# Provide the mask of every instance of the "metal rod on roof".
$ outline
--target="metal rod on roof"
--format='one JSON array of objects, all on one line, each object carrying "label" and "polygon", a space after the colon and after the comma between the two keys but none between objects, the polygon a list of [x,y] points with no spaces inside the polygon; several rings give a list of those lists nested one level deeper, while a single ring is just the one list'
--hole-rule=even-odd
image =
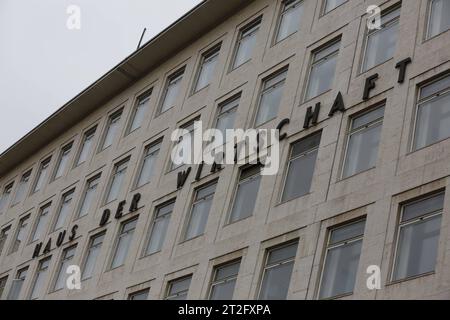
[{"label": "metal rod on roof", "polygon": [[141,44],[143,40],[144,36],[146,32],[147,28],[143,28],[145,29],[143,31],[137,47],[138,50],[141,46]]}]

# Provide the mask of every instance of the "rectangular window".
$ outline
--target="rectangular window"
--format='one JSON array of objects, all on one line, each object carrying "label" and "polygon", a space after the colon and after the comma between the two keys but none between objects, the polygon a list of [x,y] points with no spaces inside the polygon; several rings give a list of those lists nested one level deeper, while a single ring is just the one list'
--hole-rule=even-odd
[{"label": "rectangular window", "polygon": [[308,84],[305,99],[309,100],[322,94],[331,89],[334,81],[336,68],[340,45],[340,41],[337,41],[313,53],[313,59],[310,68]]},{"label": "rectangular window", "polygon": [[346,2],[348,1],[346,0],[323,0],[325,1],[324,10],[324,14],[325,14],[333,10],[341,5]]},{"label": "rectangular window", "polygon": [[88,158],[91,153],[92,146],[94,141],[95,134],[98,127],[94,127],[86,132],[83,137],[82,145],[81,146],[76,163],[76,167],[87,161]]},{"label": "rectangular window", "polygon": [[319,299],[327,299],[349,294],[353,293],[361,252],[362,245],[365,226],[365,220],[332,229],[329,233],[321,281]]},{"label": "rectangular window", "polygon": [[101,251],[102,245],[105,237],[105,233],[102,233],[91,237],[87,254],[85,259],[84,264],[82,275],[82,280],[86,280],[92,277],[94,273],[98,258]]},{"label": "rectangular window", "polygon": [[135,131],[141,127],[144,121],[146,115],[149,110],[150,100],[152,92],[152,89],[149,90],[138,97],[136,103],[135,107],[133,108],[132,115],[129,126],[127,132],[128,133],[130,133]]},{"label": "rectangular window", "polygon": [[24,199],[26,195],[30,179],[31,174],[31,170],[30,170],[25,173],[22,176],[17,188],[12,204],[13,206],[18,204],[22,202]]},{"label": "rectangular window", "polygon": [[16,232],[16,234],[9,253],[12,254],[18,251],[20,247],[20,246],[26,239],[26,235],[28,228],[28,224],[30,216],[26,216],[26,217],[20,219]]},{"label": "rectangular window", "polygon": [[56,278],[55,279],[53,290],[56,291],[64,289],[66,285],[67,273],[66,275],[67,268],[71,265],[71,261],[72,261],[75,255],[76,250],[76,246],[72,246],[72,247],[65,249],[62,254],[60,263],[59,264]]},{"label": "rectangular window", "polygon": [[40,296],[44,294],[45,286],[47,280],[50,262],[51,260],[51,256],[40,261],[38,266],[34,280],[34,281],[31,292],[30,299],[34,300],[39,298]]},{"label": "rectangular window", "polygon": [[111,269],[114,269],[124,265],[125,261],[127,257],[128,251],[131,245],[134,233],[137,223],[137,219],[132,219],[134,220],[123,223],[121,227],[120,233],[116,242],[116,246],[115,250],[111,264]]},{"label": "rectangular window", "polygon": [[163,95],[161,105],[160,103],[159,113],[161,114],[174,107],[176,103],[180,93],[181,85],[184,74],[185,68],[183,68],[169,76],[166,83]]},{"label": "rectangular window", "polygon": [[364,72],[393,58],[396,48],[399,29],[400,9],[399,7],[384,14],[381,17],[381,29],[377,29],[369,30],[367,35],[363,66],[362,67],[362,71]]},{"label": "rectangular window", "polygon": [[25,282],[28,271],[28,267],[24,268],[23,268],[17,272],[16,278],[12,280],[12,284],[8,293],[7,300],[19,300],[24,282]]},{"label": "rectangular window", "polygon": [[106,198],[106,204],[111,202],[117,199],[121,191],[127,170],[129,161],[129,158],[126,159],[118,163],[114,166],[113,175],[112,175],[109,187]]},{"label": "rectangular window", "polygon": [[292,243],[283,246],[267,250],[266,257],[265,268],[264,268],[259,297],[260,300],[285,300],[287,297],[292,273],[297,250],[298,242]]},{"label": "rectangular window", "polygon": [[282,9],[277,33],[276,42],[279,42],[284,39],[288,37],[298,31],[300,26],[300,22],[303,14],[303,0],[284,0],[282,4]]},{"label": "rectangular window", "polygon": [[75,190],[74,189],[62,195],[61,202],[59,208],[57,217],[53,230],[54,231],[58,230],[65,226],[66,222],[67,222],[71,212],[73,198]]},{"label": "rectangular window", "polygon": [[137,300],[139,301],[144,300],[148,300],[149,290],[150,289],[144,289],[146,290],[137,291],[139,292],[132,293],[128,296],[128,300]]},{"label": "rectangular window", "polygon": [[199,236],[203,234],[205,230],[208,219],[209,214],[213,200],[215,191],[217,184],[215,181],[214,183],[196,190],[194,200],[190,214],[185,235],[185,240],[189,240]]},{"label": "rectangular window", "polygon": [[72,142],[67,145],[63,147],[60,153],[58,161],[53,178],[53,180],[55,180],[61,177],[65,174],[69,161],[72,148],[73,144],[73,142]]},{"label": "rectangular window", "polygon": [[242,28],[239,32],[233,64],[233,69],[235,69],[251,59],[253,55],[253,51],[256,44],[256,39],[259,30],[262,18],[261,16],[254,21]]},{"label": "rectangular window", "polygon": [[352,119],[349,131],[348,137],[346,154],[344,163],[343,178],[346,178],[375,167],[377,159],[382,127],[383,123],[385,107],[384,106]]},{"label": "rectangular window", "polygon": [[34,193],[38,192],[42,188],[45,183],[46,182],[50,164],[51,160],[51,156],[50,158],[45,159],[40,165],[39,171],[34,185],[33,192]]},{"label": "rectangular window", "polygon": [[[195,127],[194,122],[198,120],[194,120],[189,122],[179,128],[186,130],[186,133],[180,137],[174,147],[174,153],[178,156],[177,163],[171,160],[171,166],[170,170],[175,170],[181,167],[186,164],[193,163],[194,143],[193,144],[194,139],[194,135]],[[190,154],[185,154],[184,150],[185,151],[190,149]]]},{"label": "rectangular window", "polygon": [[10,198],[14,184],[12,183],[11,183],[5,187],[1,196],[0,197],[0,214],[2,213],[5,208],[6,208]]},{"label": "rectangular window", "polygon": [[150,235],[149,240],[146,251],[146,255],[154,254],[162,249],[166,236],[172,213],[175,205],[175,201],[172,201],[157,208],[154,217],[151,227]]},{"label": "rectangular window", "polygon": [[210,287],[209,300],[232,300],[237,279],[240,267],[241,260],[214,268],[213,275],[213,279]]},{"label": "rectangular window", "polygon": [[257,198],[261,177],[260,173],[261,169],[259,165],[255,165],[242,170],[241,169],[240,177],[236,192],[234,199],[233,207],[230,216],[230,223],[245,219],[253,215],[254,210]]},{"label": "rectangular window", "polygon": [[445,193],[443,193],[408,204],[403,206],[397,233],[396,255],[392,280],[397,281],[429,273],[434,272],[437,259],[440,232]]},{"label": "rectangular window", "polygon": [[78,212],[78,217],[80,218],[85,216],[89,214],[89,213],[92,208],[95,197],[97,192],[98,186],[100,182],[101,174],[98,175],[88,180],[86,184],[82,200],[81,201],[80,206]]},{"label": "rectangular window", "polygon": [[420,88],[419,100],[416,113],[416,123],[414,139],[414,150],[417,150],[446,139],[450,137],[450,76],[446,76],[446,77]]},{"label": "rectangular window", "polygon": [[186,300],[188,293],[192,277],[193,276],[189,276],[187,277],[171,281],[168,283],[168,287],[165,300]]},{"label": "rectangular window", "polygon": [[309,193],[311,188],[321,138],[321,132],[320,132],[297,142],[291,146],[290,157],[286,176],[284,184],[284,188],[282,196],[282,202],[289,201],[303,196]]},{"label": "rectangular window", "polygon": [[277,116],[283,93],[287,74],[287,69],[283,70],[263,80],[262,92],[260,94],[258,111],[256,117],[255,125],[259,126],[268,121],[275,119]]},{"label": "rectangular window", "polygon": [[106,149],[112,145],[119,131],[120,122],[122,115],[123,110],[122,109],[117,112],[116,112],[109,117],[106,130],[103,139],[101,150],[102,151]]},{"label": "rectangular window", "polygon": [[240,100],[240,94],[218,105],[219,109],[216,122],[216,129],[221,131],[224,138],[226,137],[226,130],[234,129],[235,122],[237,110],[239,106]]},{"label": "rectangular window", "polygon": [[32,239],[32,243],[33,242],[43,239],[47,226],[49,220],[50,214],[51,202],[40,209],[38,219],[34,228]]},{"label": "rectangular window", "polygon": [[444,32],[450,29],[450,2],[447,0],[430,0],[430,5],[429,14],[428,21],[429,19],[428,26],[428,31],[427,38],[431,38]]},{"label": "rectangular window", "polygon": [[3,250],[4,247],[8,238],[8,236],[11,230],[11,225],[8,226],[3,228],[0,233],[0,255],[2,254]]},{"label": "rectangular window", "polygon": [[215,73],[221,47],[221,45],[217,45],[217,46],[203,54],[201,60],[200,68],[198,72],[194,93],[197,92],[206,87],[210,84]]},{"label": "rectangular window", "polygon": [[0,279],[0,300],[2,296],[7,282],[8,276],[5,277],[1,278]]},{"label": "rectangular window", "polygon": [[144,151],[144,154],[138,177],[136,181],[136,188],[140,188],[151,181],[153,174],[154,167],[159,153],[160,152],[161,142],[157,142],[146,147]]}]

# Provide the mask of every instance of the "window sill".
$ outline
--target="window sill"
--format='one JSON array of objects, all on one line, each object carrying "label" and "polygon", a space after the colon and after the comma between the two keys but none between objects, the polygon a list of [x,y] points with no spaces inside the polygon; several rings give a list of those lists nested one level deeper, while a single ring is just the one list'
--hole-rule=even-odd
[{"label": "window sill", "polygon": [[376,65],[366,70],[362,70],[362,68],[357,75],[358,77],[366,74],[373,71],[378,68],[385,64],[386,64],[394,60],[394,57],[391,58]]},{"label": "window sill", "polygon": [[413,276],[398,280],[391,280],[388,284],[387,282],[386,287],[390,287],[393,286],[407,282],[415,280],[432,276],[436,274],[435,270],[431,272],[425,273],[419,275]]},{"label": "window sill", "polygon": [[300,106],[307,104],[308,104],[312,101],[318,99],[327,94],[331,92],[334,89],[328,89],[328,90],[322,93],[318,94],[318,95],[303,101]]}]

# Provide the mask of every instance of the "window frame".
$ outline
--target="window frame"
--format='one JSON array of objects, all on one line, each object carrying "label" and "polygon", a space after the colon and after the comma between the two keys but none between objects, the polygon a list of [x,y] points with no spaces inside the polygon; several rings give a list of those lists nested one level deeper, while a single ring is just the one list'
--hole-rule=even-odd
[{"label": "window frame", "polygon": [[[133,185],[133,190],[139,189],[151,183],[152,179],[140,185],[139,184],[140,179],[143,172],[145,162],[149,157],[155,156],[155,162],[153,165],[152,171],[154,171],[156,162],[160,154],[163,141],[163,138],[160,138],[150,143],[146,144],[140,157],[139,165],[137,166],[137,170],[134,178]],[[150,150],[155,149],[152,151]]]},{"label": "window frame", "polygon": [[278,16],[277,23],[272,43],[274,45],[276,45],[280,43],[300,31],[300,24],[297,29],[297,30],[287,35],[283,38],[279,39],[279,32],[280,32],[284,16],[286,15],[286,13],[293,9],[300,7],[304,5],[304,0],[282,0],[281,3]]},{"label": "window frame", "polygon": [[[20,179],[14,191],[14,195],[12,201],[9,203],[11,203],[11,207],[14,207],[20,204],[27,198],[28,192],[30,188],[31,177],[33,169],[29,169],[22,173],[22,174]],[[18,192],[23,184],[27,184],[24,187],[23,193],[21,196],[22,199],[18,200],[17,197]],[[27,180],[24,183],[24,181],[25,176]]]},{"label": "window frame", "polygon": [[[98,125],[95,125],[85,131],[82,136],[81,143],[78,147],[78,149],[75,158],[74,156],[74,161],[73,168],[77,168],[81,166],[87,162],[92,155],[92,150],[95,150],[95,142],[94,140],[97,133],[98,127]],[[81,156],[83,152],[85,145],[87,141],[92,141],[91,143],[90,150],[87,151],[86,159],[84,161],[80,162]]]},{"label": "window frame", "polygon": [[[154,208],[152,218],[149,225],[145,243],[143,249],[142,257],[144,258],[161,252],[164,245],[164,242],[159,250],[154,252],[148,253],[148,249],[152,238],[152,235],[154,231],[155,225],[157,221],[165,219],[169,216],[169,223],[170,225],[170,220],[174,211],[176,203],[176,198],[172,198],[174,199],[169,200],[158,205]],[[160,210],[169,206],[173,206],[171,211],[160,216],[159,215]],[[164,239],[165,241],[167,237],[167,231],[166,233]]]},{"label": "window frame", "polygon": [[[236,284],[239,277],[239,273],[241,266],[242,262],[242,258],[240,258],[214,266],[212,272],[211,279],[209,284],[207,296],[207,300],[211,300],[214,287],[219,285],[228,283],[232,281],[235,281],[235,285]],[[239,264],[238,272],[234,275],[221,280],[215,280],[217,275],[217,273],[220,269],[235,265]],[[235,291],[234,293],[233,291],[233,297],[234,295]]]},{"label": "window frame", "polygon": [[[31,300],[38,300],[39,296],[35,298],[33,298],[33,294],[36,286],[39,275],[43,272],[45,272],[45,281],[42,288],[40,293],[46,293],[48,285],[48,281],[50,276],[51,267],[50,264],[52,259],[52,255],[46,257],[39,260],[33,276],[33,279],[31,287],[29,288],[28,299]],[[42,265],[48,262],[48,265],[44,268],[42,268]]]},{"label": "window frame", "polygon": [[[27,242],[26,239],[28,239],[29,235],[27,234],[29,226],[30,226],[31,214],[27,214],[22,217],[20,217],[18,223],[14,232],[14,237],[12,243],[10,243],[10,246],[8,251],[8,255],[11,255],[18,252],[23,244]],[[18,238],[21,232],[24,232],[23,239],[21,242]],[[15,248],[18,241],[20,241],[20,242],[15,250]]]},{"label": "window frame", "polygon": [[200,60],[197,69],[193,83],[193,85],[191,91],[191,95],[193,95],[207,88],[211,85],[211,81],[206,85],[198,89],[198,85],[205,63],[215,60],[216,60],[216,64],[214,68],[216,69],[217,68],[217,64],[219,61],[219,59],[222,47],[222,42],[219,42],[211,47],[201,54]]},{"label": "window frame", "polygon": [[[173,300],[173,298],[175,298],[185,294],[187,299],[189,293],[192,282],[193,275],[192,274],[174,279],[167,282],[166,288],[163,301],[164,300]],[[187,289],[183,291],[178,292],[175,294],[169,295],[169,294],[174,283],[182,282],[183,281],[188,279],[190,279],[189,285]]]},{"label": "window frame", "polygon": [[[143,91],[142,93],[137,96],[134,102],[129,119],[127,125],[126,129],[125,136],[127,136],[137,131],[142,128],[143,123],[134,129],[133,128],[134,121],[136,120],[136,116],[138,109],[151,101],[153,93],[153,87]],[[148,114],[150,107],[143,115],[144,119],[142,120],[145,120],[145,118]]]},{"label": "window frame", "polygon": [[[0,215],[4,213],[7,209],[8,208],[11,201],[11,197],[13,194],[14,189],[15,181],[12,181],[8,183],[4,185],[4,186],[2,189],[2,193],[0,196],[0,206],[1,204],[0,211]],[[7,196],[7,198],[5,201],[5,194],[7,194],[7,190],[9,190],[9,192]]]},{"label": "window frame", "polygon": [[[87,277],[84,276],[84,271],[85,273],[87,263],[92,249],[95,248],[99,248],[99,255],[101,254],[101,250],[102,250],[107,231],[105,230],[100,232],[99,232],[90,236],[84,253],[82,261],[81,276],[80,278],[81,282],[86,281],[90,279],[95,275],[93,274],[92,274]],[[102,237],[104,237],[103,238],[100,244],[93,245],[95,240]],[[97,263],[98,255],[97,257],[96,261]]]},{"label": "window frame", "polygon": [[[120,134],[120,125],[122,120],[124,109],[124,107],[121,107],[115,111],[110,113],[108,116],[107,120],[106,125],[103,131],[102,137],[99,144],[98,153],[100,153],[112,147]],[[105,147],[106,140],[112,124],[117,124],[117,130],[118,130],[115,134],[110,145],[106,146]]]},{"label": "window frame", "polygon": [[431,16],[433,12],[433,2],[437,0],[429,0],[427,4],[427,8],[426,19],[424,34],[424,42],[435,38],[449,31],[450,27],[446,30],[440,32],[432,36],[430,36],[431,27],[432,21]]},{"label": "window frame", "polygon": [[[130,248],[134,239],[134,235],[137,227],[137,223],[139,219],[139,216],[135,216],[125,221],[120,224],[119,230],[115,237],[113,249],[110,256],[108,264],[108,270],[106,271],[112,271],[120,268],[124,266],[128,257]],[[114,267],[113,264],[118,251],[118,247],[121,238],[126,236],[130,234],[131,233],[132,234],[132,238],[130,240],[130,247],[128,247],[128,250],[125,256],[125,258],[124,262],[120,265]],[[124,232],[125,226],[132,223],[136,223],[136,224],[133,229]]]},{"label": "window frame", "polygon": [[328,11],[326,11],[327,7],[328,0],[323,0],[322,3],[322,7],[320,17],[322,17],[332,12],[338,8],[342,6],[348,2],[350,0],[346,0],[339,5]]},{"label": "window frame", "polygon": [[[124,170],[124,180],[126,177],[126,175],[128,171],[130,162],[131,160],[131,156],[128,156],[118,161],[113,164],[113,167],[111,172],[109,178],[106,190],[105,191],[102,202],[103,205],[107,205],[117,200],[117,198],[112,200],[108,200],[112,187],[114,180],[119,171],[118,168],[126,163],[126,167],[120,171],[123,172]],[[122,188],[125,186],[121,185],[120,187]],[[119,195],[122,190],[119,190]],[[123,180],[122,183],[124,182]]]},{"label": "window frame", "polygon": [[47,217],[47,221],[45,227],[44,225],[43,234],[40,236],[44,236],[47,234],[49,226],[49,222],[51,222],[51,213],[52,201],[51,201],[39,206],[38,213],[36,218],[32,226],[32,229],[30,233],[29,238],[28,244],[31,244],[36,242],[40,240],[40,238],[36,239],[34,239],[41,219],[45,210],[48,210],[46,214],[45,214]]},{"label": "window frame", "polygon": [[243,26],[239,28],[236,40],[235,40],[233,53],[229,70],[230,73],[253,59],[253,57],[245,61],[238,65],[236,65],[236,59],[238,55],[242,40],[249,36],[257,36],[262,24],[263,15],[261,15],[247,23]]},{"label": "window frame", "polygon": [[[63,288],[56,288],[57,282],[61,274],[65,274],[65,270],[63,270],[64,263],[68,261],[73,261],[76,256],[76,251],[78,244],[73,245],[63,249],[59,258],[57,267],[54,274],[51,285],[51,293],[54,293],[65,289],[63,285]],[[75,250],[71,256],[67,256],[67,255],[71,250]]]},{"label": "window frame", "polygon": [[[176,84],[180,85],[181,87],[181,84],[185,76],[186,66],[187,65],[184,65],[168,75],[165,80],[163,89],[158,106],[156,114],[156,118],[157,117],[169,111],[176,107],[176,105],[171,106],[164,110],[163,111],[163,107],[167,98],[167,94],[171,85]],[[179,91],[178,94],[182,94]]]},{"label": "window frame", "polygon": [[[99,192],[100,183],[101,183],[102,172],[99,173],[87,179],[85,183],[83,191],[76,210],[76,216],[75,220],[80,219],[89,215],[89,212],[86,214],[82,216],[81,213],[81,209],[83,209],[88,191],[93,189],[92,182],[96,182],[94,191],[97,196]],[[90,209],[92,209],[93,204],[91,201],[89,208]]]},{"label": "window frame", "polygon": [[[53,172],[51,177],[51,181],[53,182],[65,176],[70,166],[70,160],[71,155],[74,145],[74,141],[71,141],[63,146],[60,150],[59,152],[58,159],[54,167]],[[68,156],[66,164],[64,169],[63,167],[63,171],[60,176],[57,176],[57,174],[61,165],[64,156]]]},{"label": "window frame", "polygon": [[[64,226],[57,228],[57,223],[59,219],[62,209],[66,202],[66,198],[67,196],[71,196],[69,206],[73,206],[76,188],[73,188],[69,190],[62,193],[61,197],[59,201],[58,208],[57,212],[52,222],[52,226],[51,228],[52,232],[55,232],[62,229],[63,227]],[[67,215],[65,223],[69,222],[70,221],[71,215],[73,212],[73,207],[68,209],[72,209],[72,212],[69,212],[69,214]]]}]

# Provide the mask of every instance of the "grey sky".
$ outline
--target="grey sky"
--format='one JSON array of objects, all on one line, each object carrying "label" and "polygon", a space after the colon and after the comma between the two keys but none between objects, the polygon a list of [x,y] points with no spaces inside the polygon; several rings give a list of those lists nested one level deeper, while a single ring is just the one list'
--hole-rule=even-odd
[{"label": "grey sky", "polygon": [[[0,107],[1,111],[0,122],[0,154],[55,111],[136,49],[143,27],[148,28],[144,41],[148,40],[202,0],[13,0],[0,0]],[[81,30],[68,30],[65,24],[69,16],[66,12],[68,5],[78,5],[81,10]]]}]

